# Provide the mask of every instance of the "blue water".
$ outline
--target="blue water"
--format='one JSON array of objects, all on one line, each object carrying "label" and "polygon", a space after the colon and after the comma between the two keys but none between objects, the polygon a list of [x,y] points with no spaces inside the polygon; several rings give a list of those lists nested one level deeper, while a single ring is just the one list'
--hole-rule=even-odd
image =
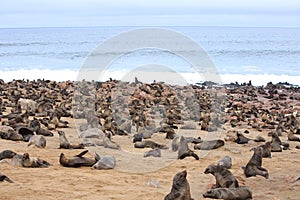
[{"label": "blue water", "polygon": [[[207,52],[220,74],[268,74],[298,76],[300,75],[300,28],[244,28],[222,27],[161,27],[174,30],[187,36],[199,44]],[[11,71],[21,69],[46,69],[53,70],[64,69],[79,70],[90,52],[107,39],[125,31],[132,30],[138,27],[86,27],[84,28],[32,28],[10,29],[0,29],[0,67],[1,71]],[[183,72],[188,69],[186,63],[172,55],[165,52],[157,51],[145,50],[126,55],[115,61],[115,68],[123,68],[130,65],[138,65],[147,63],[151,61],[177,67]]]}]

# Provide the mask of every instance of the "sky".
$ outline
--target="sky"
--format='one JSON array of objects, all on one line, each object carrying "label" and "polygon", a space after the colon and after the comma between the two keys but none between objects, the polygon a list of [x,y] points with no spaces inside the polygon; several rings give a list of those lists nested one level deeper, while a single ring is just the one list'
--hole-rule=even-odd
[{"label": "sky", "polygon": [[272,27],[300,27],[300,0],[9,0],[1,2],[0,11],[0,28],[37,27],[67,27],[90,26],[227,26]]}]

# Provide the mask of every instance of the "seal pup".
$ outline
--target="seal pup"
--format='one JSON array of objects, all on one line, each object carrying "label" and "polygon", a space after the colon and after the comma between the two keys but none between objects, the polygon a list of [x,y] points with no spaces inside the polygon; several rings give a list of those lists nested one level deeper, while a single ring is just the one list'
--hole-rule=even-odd
[{"label": "seal pup", "polygon": [[160,144],[157,143],[149,140],[144,140],[140,142],[136,142],[134,145],[135,148],[149,148],[156,149],[154,148],[164,149],[168,149],[168,147],[166,145]]},{"label": "seal pup", "polygon": [[60,144],[59,147],[61,149],[84,149],[84,145],[82,144],[70,144],[65,135],[65,132],[63,131],[58,131]]},{"label": "seal pup", "polygon": [[95,158],[96,159],[92,159],[84,157],[83,157],[88,151],[87,149],[79,154],[73,157],[69,158],[67,158],[62,152],[60,155],[59,161],[62,166],[67,167],[72,167],[77,168],[83,166],[88,166],[92,167],[99,159],[99,157],[96,153]]},{"label": "seal pup", "polygon": [[92,167],[92,169],[99,169],[97,170],[106,169],[114,169],[116,165],[116,160],[114,156],[107,155],[105,156],[96,162]]},{"label": "seal pup", "polygon": [[223,166],[227,169],[230,169],[232,165],[232,160],[230,156],[227,155],[225,156],[220,160],[219,160],[217,165],[219,166]]},{"label": "seal pup", "polygon": [[157,157],[161,157],[161,150],[159,148],[155,148],[155,149],[150,150],[144,153],[144,157],[149,157],[150,156]]},{"label": "seal pup", "polygon": [[0,160],[5,159],[9,159],[14,157],[17,153],[14,152],[10,150],[5,150],[1,152],[0,153]]},{"label": "seal pup", "polygon": [[182,135],[180,138],[180,144],[178,148],[178,159],[183,159],[190,156],[194,157],[197,160],[199,160],[199,156],[193,151],[188,147],[188,142]]},{"label": "seal pup", "polygon": [[267,180],[269,177],[269,175],[268,170],[262,167],[262,149],[261,147],[253,148],[254,152],[251,158],[247,164],[246,167],[241,167],[244,169],[244,173],[247,178],[253,176],[260,175],[266,178]]},{"label": "seal pup", "polygon": [[234,188],[239,187],[237,179],[234,176],[230,171],[223,166],[219,165],[215,165],[211,164],[206,168],[204,172],[205,174],[209,174],[209,173],[215,176],[216,182],[216,184],[214,188]]},{"label": "seal pup", "polygon": [[222,140],[213,140],[207,141],[209,140],[205,140],[201,143],[195,144],[194,147],[195,150],[209,150],[216,149],[225,145],[225,142]]},{"label": "seal pup", "polygon": [[187,176],[187,171],[185,170],[183,171],[178,173],[174,176],[172,185],[171,192],[165,196],[164,200],[193,200],[192,196],[191,198],[190,188],[189,184],[186,178]]},{"label": "seal pup", "polygon": [[51,164],[46,161],[39,158],[34,158],[30,157],[28,153],[24,153],[22,159],[22,163],[23,167],[38,168],[45,168],[50,166]]},{"label": "seal pup", "polygon": [[5,175],[1,173],[0,174],[0,182],[6,181],[10,183],[13,183],[13,181]]},{"label": "seal pup", "polygon": [[246,186],[239,186],[241,187],[233,188],[220,188],[210,189],[203,194],[203,197],[206,198],[218,199],[229,200],[245,200],[252,199],[252,193],[250,189]]},{"label": "seal pup", "polygon": [[42,135],[34,135],[32,136],[31,136],[29,141],[28,146],[35,146],[39,148],[45,148],[46,146],[46,140],[44,136]]}]

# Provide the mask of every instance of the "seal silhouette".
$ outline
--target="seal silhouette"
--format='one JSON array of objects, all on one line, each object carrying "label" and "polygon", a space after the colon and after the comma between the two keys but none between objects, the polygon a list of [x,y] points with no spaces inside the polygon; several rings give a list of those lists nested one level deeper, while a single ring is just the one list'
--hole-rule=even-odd
[{"label": "seal silhouette", "polygon": [[173,181],[171,192],[165,196],[164,200],[193,200],[190,193],[190,187],[188,182],[186,178],[187,176],[187,171],[185,170],[183,171],[178,173],[174,176]]},{"label": "seal silhouette", "polygon": [[211,164],[206,168],[204,172],[205,174],[209,174],[209,173],[215,176],[216,182],[215,188],[234,188],[239,186],[238,183],[237,179],[234,176],[225,166],[219,165],[215,165]]},{"label": "seal silhouette", "polygon": [[259,175],[265,177],[267,180],[269,177],[269,175],[268,170],[262,167],[262,147],[253,148],[254,152],[251,158],[247,164],[246,167],[243,167],[245,176],[248,178],[249,177]]}]

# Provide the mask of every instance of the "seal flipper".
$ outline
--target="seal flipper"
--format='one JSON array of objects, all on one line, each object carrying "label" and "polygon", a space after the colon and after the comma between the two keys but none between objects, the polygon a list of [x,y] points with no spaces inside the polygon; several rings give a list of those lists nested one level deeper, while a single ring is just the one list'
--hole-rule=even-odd
[{"label": "seal flipper", "polygon": [[6,181],[10,183],[14,183],[12,180],[5,175],[1,174],[0,177],[0,181],[3,182],[1,181]]},{"label": "seal flipper", "polygon": [[95,153],[95,158],[96,162],[100,160],[101,160],[101,159],[100,155],[96,152]]},{"label": "seal flipper", "polygon": [[89,151],[87,150],[84,151],[79,154],[75,156],[77,157],[81,157],[87,153]]}]

